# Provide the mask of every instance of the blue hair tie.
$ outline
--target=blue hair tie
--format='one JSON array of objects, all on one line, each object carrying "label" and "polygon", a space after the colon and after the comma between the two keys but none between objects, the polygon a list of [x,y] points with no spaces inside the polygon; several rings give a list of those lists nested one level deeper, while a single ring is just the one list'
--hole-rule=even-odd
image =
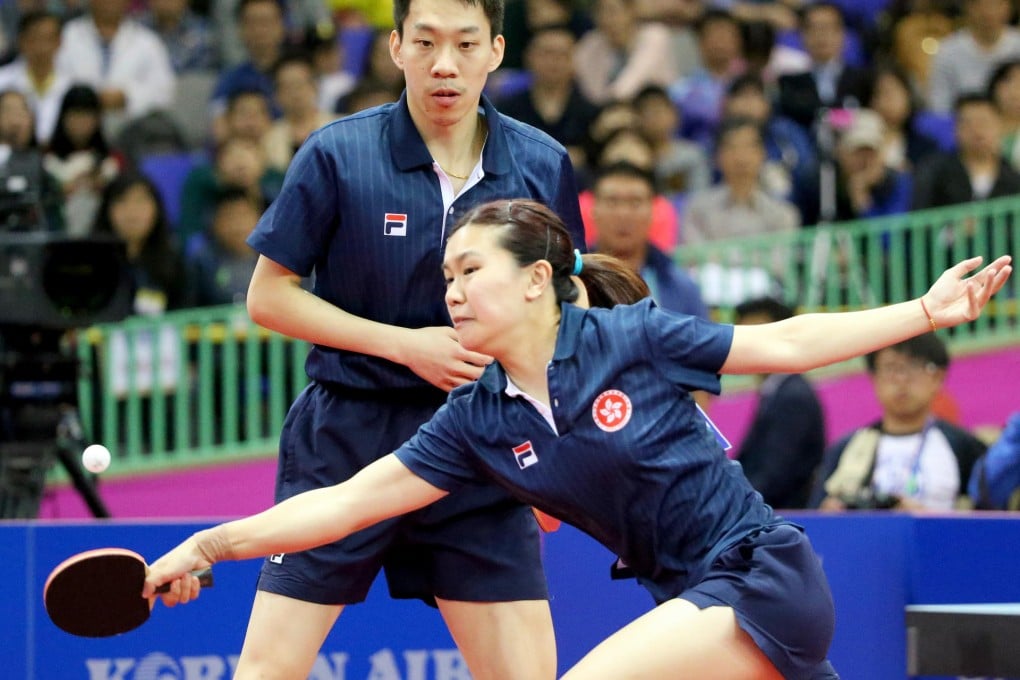
[{"label": "blue hair tie", "polygon": [[583,266],[583,261],[581,253],[578,249],[574,249],[574,265],[572,275],[577,276],[582,272]]}]

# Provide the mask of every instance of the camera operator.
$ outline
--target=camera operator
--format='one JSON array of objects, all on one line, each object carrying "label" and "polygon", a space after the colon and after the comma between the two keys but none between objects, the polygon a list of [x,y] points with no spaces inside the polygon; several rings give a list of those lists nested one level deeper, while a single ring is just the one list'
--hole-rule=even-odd
[{"label": "camera operator", "polygon": [[970,433],[938,417],[935,410],[949,363],[947,348],[933,332],[878,351],[866,356],[867,366],[882,413],[881,420],[852,432],[827,449],[817,473],[811,506],[825,510],[882,509],[949,511],[964,504],[970,473],[975,461],[984,453],[986,446]]}]

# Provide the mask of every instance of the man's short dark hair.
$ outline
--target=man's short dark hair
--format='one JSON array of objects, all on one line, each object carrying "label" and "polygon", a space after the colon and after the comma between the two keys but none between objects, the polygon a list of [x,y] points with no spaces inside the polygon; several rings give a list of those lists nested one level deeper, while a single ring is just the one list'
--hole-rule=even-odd
[{"label": "man's short dark hair", "polygon": [[962,109],[968,106],[975,105],[986,105],[998,111],[998,108],[987,92],[975,91],[971,92],[966,92],[962,94],[955,99],[953,109],[954,115],[959,115]]},{"label": "man's short dark hair", "polygon": [[878,354],[887,349],[920,361],[933,364],[940,369],[948,368],[950,361],[949,353],[944,343],[935,333],[926,333],[884,348],[877,350],[866,355],[865,359],[869,373],[874,373]]},{"label": "man's short dark hair", "polygon": [[59,30],[62,26],[62,21],[61,17],[54,13],[46,10],[34,10],[26,13],[22,15],[18,22],[17,29],[17,36],[21,37],[29,30],[36,25],[45,21],[52,21],[56,22]]},{"label": "man's short dark hair", "polygon": [[761,127],[758,122],[751,118],[746,116],[731,116],[725,118],[721,121],[717,130],[715,139],[716,149],[721,148],[726,140],[736,132],[745,128],[750,128],[754,130],[758,138],[760,143],[764,144],[764,135]]},{"label": "man's short dark hair", "polygon": [[766,97],[766,91],[764,83],[761,77],[757,75],[749,73],[745,73],[734,78],[730,83],[727,89],[726,96],[731,97],[742,94],[747,90],[752,90]]},{"label": "man's short dark hair", "polygon": [[273,66],[272,71],[272,75],[274,82],[279,76],[280,71],[290,65],[297,64],[304,66],[311,72],[314,78],[315,70],[311,54],[303,48],[292,48],[284,51],[283,53]]},{"label": "man's short dark hair", "polygon": [[650,100],[654,100],[665,101],[673,105],[673,102],[667,90],[660,85],[650,84],[643,87],[634,95],[633,100],[634,106],[639,108]]},{"label": "man's short dark hair", "polygon": [[[493,39],[502,33],[505,13],[505,0],[458,0],[464,4],[470,6],[481,6],[490,24],[491,38]],[[403,25],[409,13],[411,4],[415,0],[394,0],[393,9],[394,26],[399,36],[403,38]]]},{"label": "man's short dark hair", "polygon": [[597,188],[604,179],[612,177],[624,177],[638,179],[647,184],[653,195],[656,193],[656,183],[653,174],[642,168],[627,161],[618,161],[598,168],[592,186],[594,193],[597,193]]},{"label": "man's short dark hair", "polygon": [[739,33],[740,29],[740,21],[729,12],[723,9],[712,8],[704,11],[698,19],[695,26],[695,31],[698,36],[701,36],[709,25],[715,23],[727,23],[733,26]]},{"label": "man's short dark hair", "polygon": [[775,298],[766,296],[764,297],[752,298],[738,304],[735,308],[736,323],[740,323],[749,316],[761,315],[765,316],[772,322],[784,320],[794,316],[794,310],[789,306]]},{"label": "man's short dark hair", "polygon": [[283,0],[239,0],[235,12],[235,17],[239,20],[242,16],[246,8],[250,5],[261,2],[265,2],[275,4],[278,8],[282,17],[286,17],[286,9]]},{"label": "man's short dark hair", "polygon": [[846,27],[846,17],[842,8],[834,2],[823,1],[810,3],[801,8],[799,15],[800,30],[805,28],[810,15],[815,12],[828,10],[834,12],[840,20],[842,26]]},{"label": "man's short dark hair", "polygon": [[268,109],[271,103],[269,98],[263,91],[252,88],[241,88],[230,93],[227,98],[226,108],[228,112],[233,110],[238,101],[246,97],[253,96],[262,99],[266,104]]}]

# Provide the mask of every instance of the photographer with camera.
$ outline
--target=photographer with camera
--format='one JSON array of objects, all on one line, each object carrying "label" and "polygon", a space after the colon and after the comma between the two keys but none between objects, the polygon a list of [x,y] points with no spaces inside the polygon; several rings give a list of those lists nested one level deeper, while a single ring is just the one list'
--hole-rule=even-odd
[{"label": "photographer with camera", "polygon": [[970,433],[938,417],[934,407],[943,385],[949,362],[948,352],[942,341],[932,332],[867,355],[866,362],[882,412],[881,420],[852,432],[828,449],[818,470],[811,505],[823,510],[882,509],[947,511],[956,508],[966,495],[971,470],[975,462],[985,451],[985,445]]}]

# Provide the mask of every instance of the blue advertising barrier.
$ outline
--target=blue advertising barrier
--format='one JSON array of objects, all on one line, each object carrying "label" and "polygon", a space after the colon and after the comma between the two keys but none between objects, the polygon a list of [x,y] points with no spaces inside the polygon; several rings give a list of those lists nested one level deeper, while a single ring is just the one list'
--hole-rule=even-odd
[{"label": "blue advertising barrier", "polygon": [[[6,557],[0,570],[4,616],[0,617],[0,637],[8,653],[0,678],[35,680],[214,680],[229,678],[242,642],[260,561],[216,565],[215,586],[194,603],[169,610],[158,605],[149,622],[135,631],[109,639],[77,639],[52,626],[42,607],[41,593],[46,576],[55,564],[77,551],[108,546],[129,547],[152,559],[206,523],[150,523],[84,522],[75,524],[7,523],[0,526]],[[788,514],[808,531],[830,578],[837,607],[837,629],[830,656],[845,680],[901,680],[906,676],[904,610],[905,604],[1020,601],[1016,545],[1020,545],[1020,519],[997,514],[926,517],[881,513],[839,515]],[[348,608],[323,647],[310,677],[316,680],[468,680],[468,672],[437,612],[417,602],[390,600],[380,578],[365,604]],[[546,538],[545,555],[562,672],[604,637],[651,607],[651,600],[634,581],[609,581],[610,553],[576,530],[566,527]]]}]

